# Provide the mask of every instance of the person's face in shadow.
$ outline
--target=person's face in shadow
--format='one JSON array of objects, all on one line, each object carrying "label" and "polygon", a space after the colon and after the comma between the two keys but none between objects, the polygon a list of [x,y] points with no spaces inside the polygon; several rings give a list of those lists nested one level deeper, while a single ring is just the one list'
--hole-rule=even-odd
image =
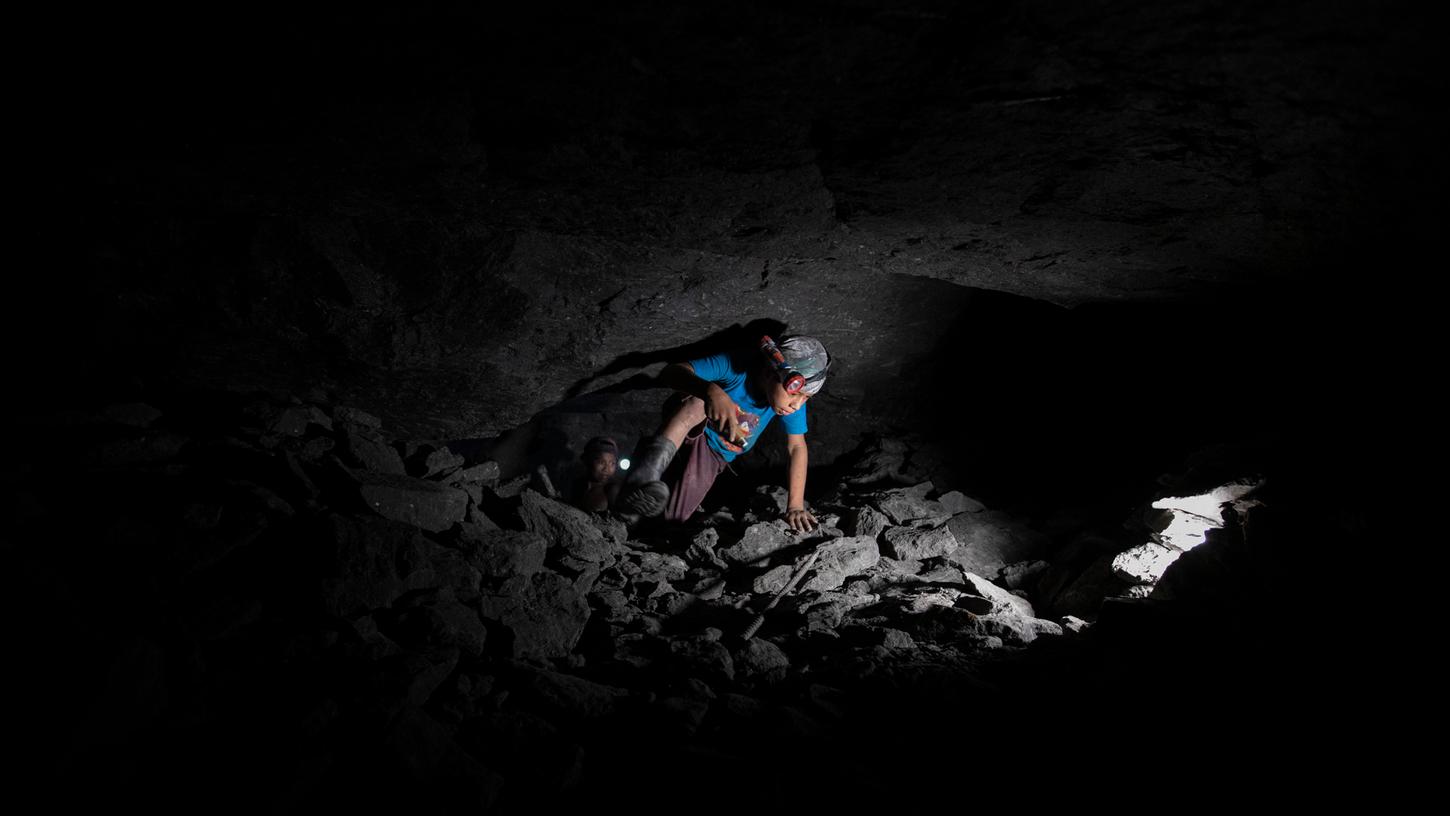
[{"label": "person's face in shadow", "polygon": [[614,477],[618,468],[617,458],[614,453],[602,452],[586,463],[590,482],[606,482]]}]

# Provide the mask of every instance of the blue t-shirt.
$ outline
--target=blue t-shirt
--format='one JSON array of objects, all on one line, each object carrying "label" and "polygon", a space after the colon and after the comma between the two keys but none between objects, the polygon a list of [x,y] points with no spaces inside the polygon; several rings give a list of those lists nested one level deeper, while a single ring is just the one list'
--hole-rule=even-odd
[{"label": "blue t-shirt", "polygon": [[[776,414],[768,402],[762,403],[756,402],[747,388],[749,372],[736,370],[728,354],[718,354],[705,358],[689,361],[696,375],[702,379],[719,385],[741,410],[752,415],[750,431],[742,447],[744,453],[750,450],[760,436],[762,431]],[[804,403],[797,411],[781,417],[787,434],[803,434],[807,432],[806,409]],[[707,423],[705,433],[708,445],[721,455],[725,462],[732,461],[739,454],[725,447],[718,432]]]}]

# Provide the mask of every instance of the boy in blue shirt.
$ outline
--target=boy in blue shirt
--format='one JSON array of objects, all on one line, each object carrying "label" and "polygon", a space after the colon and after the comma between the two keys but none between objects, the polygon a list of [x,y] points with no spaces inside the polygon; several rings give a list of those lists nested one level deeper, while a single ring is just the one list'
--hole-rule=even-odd
[{"label": "boy in blue shirt", "polygon": [[669,365],[658,374],[656,381],[679,392],[666,405],[666,418],[657,435],[641,439],[618,502],[626,511],[643,516],[663,515],[667,521],[684,521],[693,514],[726,464],[752,448],[764,428],[779,414],[785,427],[789,457],[787,521],[795,531],[812,531],[819,522],[805,507],[804,496],[808,465],[806,403],[823,386],[830,361],[823,345],[811,336],[784,337],[778,344],[764,336],[758,349],[739,356],[721,354]]}]

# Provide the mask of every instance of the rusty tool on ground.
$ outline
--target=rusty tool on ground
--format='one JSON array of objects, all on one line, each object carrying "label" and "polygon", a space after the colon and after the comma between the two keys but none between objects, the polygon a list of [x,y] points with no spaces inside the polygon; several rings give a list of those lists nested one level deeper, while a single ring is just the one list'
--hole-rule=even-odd
[{"label": "rusty tool on ground", "polygon": [[791,591],[815,562],[820,550],[819,544],[812,551],[802,566],[798,568],[787,584],[780,590],[776,594],[769,603],[754,619],[741,636],[742,641],[750,640],[763,623],[767,612],[775,606],[781,598]]}]

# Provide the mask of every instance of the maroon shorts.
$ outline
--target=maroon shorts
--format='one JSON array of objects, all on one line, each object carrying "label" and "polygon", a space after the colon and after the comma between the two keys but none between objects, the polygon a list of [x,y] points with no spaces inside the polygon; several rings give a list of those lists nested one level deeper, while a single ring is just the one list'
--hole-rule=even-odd
[{"label": "maroon shorts", "polygon": [[682,522],[688,520],[698,508],[718,476],[726,467],[726,463],[719,453],[709,446],[704,433],[705,423],[701,422],[687,433],[679,450],[663,476],[663,480],[670,488],[670,496],[663,512],[664,519],[673,522]]}]

